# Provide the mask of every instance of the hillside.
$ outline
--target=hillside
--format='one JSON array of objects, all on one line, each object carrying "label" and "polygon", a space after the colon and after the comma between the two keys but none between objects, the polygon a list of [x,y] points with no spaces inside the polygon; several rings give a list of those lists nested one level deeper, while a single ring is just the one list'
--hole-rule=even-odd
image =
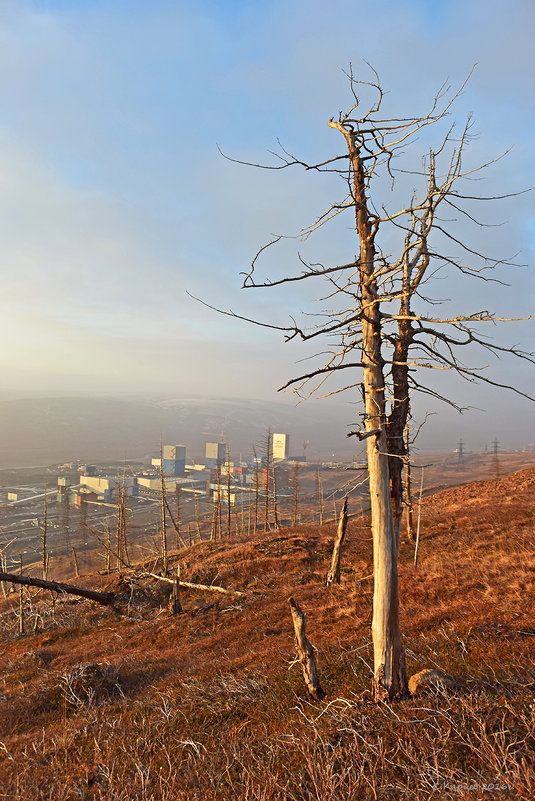
[{"label": "hillside", "polygon": [[[387,706],[373,704],[370,699],[372,558],[368,520],[351,518],[343,557],[341,586],[326,590],[324,585],[335,528],[309,525],[260,534],[248,542],[200,543],[179,554],[183,579],[243,591],[240,597],[182,589],[183,614],[172,616],[167,610],[165,584],[145,578],[127,590],[121,612],[72,598],[58,599],[53,608],[48,595],[34,590],[26,621],[31,634],[19,637],[16,616],[18,591],[0,604],[0,700],[0,785],[2,798],[71,800],[228,799],[343,801],[347,799],[433,799],[534,798],[535,680],[533,601],[535,585],[535,467],[496,480],[471,483],[424,498],[419,566],[414,569],[412,544],[402,541],[400,557],[401,619],[409,676],[424,668],[437,668],[456,678],[458,687]],[[307,700],[295,652],[288,596],[294,596],[308,616],[308,636],[316,648],[325,701],[313,705]],[[124,590],[119,576],[83,576],[78,581],[94,588]]]}]

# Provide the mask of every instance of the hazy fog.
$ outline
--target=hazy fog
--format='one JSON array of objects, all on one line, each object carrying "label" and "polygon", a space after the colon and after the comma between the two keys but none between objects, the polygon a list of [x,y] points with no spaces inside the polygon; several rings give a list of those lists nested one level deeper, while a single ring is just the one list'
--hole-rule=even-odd
[{"label": "hazy fog", "polygon": [[[460,121],[473,111],[476,126],[467,159],[483,163],[513,146],[508,157],[494,166],[479,190],[500,195],[534,185],[534,4],[528,0],[387,1],[335,0],[330,4],[300,0],[200,2],[14,1],[0,4],[0,254],[3,267],[0,362],[5,398],[67,396],[168,398],[200,396],[277,401],[275,390],[303,366],[295,362],[312,353],[294,342],[285,346],[280,335],[215,314],[186,295],[186,289],[213,304],[281,325],[289,315],[310,309],[322,290],[297,286],[287,292],[240,292],[240,276],[260,246],[277,233],[294,235],[344,190],[339,182],[297,170],[279,172],[257,171],[223,160],[216,147],[238,158],[272,163],[277,141],[304,159],[324,159],[339,151],[337,136],[326,123],[352,100],[341,69],[349,65],[369,76],[364,58],[381,74],[391,114],[420,114],[445,79],[457,87],[477,61],[478,67],[454,110]],[[527,266],[504,272],[511,288],[455,278],[440,282],[433,292],[465,312],[485,308],[510,316],[527,316],[535,309],[534,271],[535,201],[532,193],[484,210],[495,229],[474,230],[465,218],[458,221],[460,235]],[[476,447],[495,436],[512,448],[535,439],[533,407],[526,401],[435,375],[425,378],[465,404],[486,410],[461,417],[447,409],[427,424],[421,440],[431,447],[450,447],[461,435]],[[305,242],[289,240],[260,269],[274,278],[299,269],[296,251],[312,261],[346,261],[354,256],[356,246],[348,220]],[[5,454],[45,435],[24,425],[28,406],[0,404]],[[493,378],[535,393],[535,372],[506,358],[491,364]],[[532,349],[534,327],[530,321],[492,330],[498,341]],[[353,394],[340,407],[313,405],[315,425],[354,421]],[[146,445],[164,423],[147,412],[145,428],[137,433]],[[106,420],[118,450],[128,450],[128,430]],[[419,419],[440,407],[426,397],[414,405]],[[428,144],[424,138],[413,154],[415,169]],[[411,178],[399,183],[403,201],[412,190]],[[478,367],[486,364],[489,355],[473,357]],[[71,420],[72,405],[60,412]]]}]

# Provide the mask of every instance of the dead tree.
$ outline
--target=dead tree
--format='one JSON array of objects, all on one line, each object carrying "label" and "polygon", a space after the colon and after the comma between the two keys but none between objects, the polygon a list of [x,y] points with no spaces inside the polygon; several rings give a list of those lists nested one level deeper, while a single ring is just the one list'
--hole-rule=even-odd
[{"label": "dead tree", "polygon": [[409,427],[408,423],[406,427],[405,450],[405,483],[404,488],[405,496],[406,518],[406,524],[407,536],[410,542],[414,542],[416,537],[414,527],[413,514],[412,481],[410,457],[409,446]]},{"label": "dead tree", "polygon": [[169,610],[171,614],[181,614],[183,611],[180,599],[180,566],[181,565],[177,564],[177,573],[176,577],[173,582],[171,596],[169,602]]},{"label": "dead tree", "polygon": [[77,587],[66,583],[44,580],[21,575],[17,575],[1,571],[0,574],[0,580],[19,585],[22,593],[22,587],[35,587],[50,590],[53,592],[71,594],[91,600],[92,600],[104,605],[111,605],[116,597],[113,593],[100,592],[84,588]]},{"label": "dead tree", "polygon": [[348,498],[346,494],[340,515],[337,532],[333,548],[331,564],[326,580],[326,585],[329,586],[335,583],[340,584],[340,573],[341,551],[342,545],[346,532],[348,517],[347,507],[348,503]]},{"label": "dead tree", "polygon": [[[24,583],[20,582],[19,591],[19,614],[18,618],[19,626],[19,635],[23,636],[25,631],[24,618],[24,607],[23,588],[23,584]],[[22,578],[23,560],[22,554],[20,554],[20,574],[19,578]],[[10,576],[7,573],[2,576],[4,580],[10,580],[4,577]]]},{"label": "dead tree", "polygon": [[256,452],[256,450],[253,446],[254,464],[254,475],[253,479],[254,493],[254,521],[253,536],[256,536],[258,525],[259,501],[259,475],[258,462]]},{"label": "dead tree", "polygon": [[293,514],[292,525],[295,527],[297,524],[298,515],[299,497],[299,462],[296,461],[294,466],[293,485],[294,494],[293,495]]},{"label": "dead tree", "polygon": [[221,472],[221,466],[219,460],[217,462],[217,494],[218,516],[218,521],[219,539],[222,540],[223,538],[222,511],[222,495]]},{"label": "dead tree", "polygon": [[161,556],[164,573],[166,573],[168,564],[167,553],[166,521],[166,494],[163,465],[163,449],[161,441],[160,444],[160,469],[161,491]]},{"label": "dead tree", "polygon": [[111,539],[110,524],[108,520],[106,526],[106,533],[105,556],[105,570],[106,574],[109,574],[111,570]]},{"label": "dead tree", "polygon": [[[176,510],[175,515],[176,519],[174,524],[174,528],[176,536],[176,550],[179,550],[181,542],[184,545],[180,532],[181,518],[180,488],[177,483],[175,490],[176,502]],[[171,521],[174,517],[170,514]]]},{"label": "dead tree", "polygon": [[[303,239],[346,212],[352,215],[358,253],[344,264],[328,265],[307,262],[300,255],[300,272],[277,279],[257,279],[258,263],[282,237],[277,237],[258,251],[243,281],[243,288],[266,288],[320,279],[327,282],[329,307],[317,313],[315,325],[310,326],[310,315],[286,325],[260,321],[232,312],[222,313],[283,332],[287,341],[297,338],[307,343],[323,338],[317,361],[307,372],[292,378],[281,387],[309,396],[330,380],[336,384],[327,394],[360,387],[363,403],[362,426],[350,434],[366,441],[374,557],[374,587],[372,633],[374,648],[374,695],[376,699],[402,697],[408,694],[405,664],[399,624],[398,569],[399,535],[403,502],[404,431],[408,419],[411,391],[418,390],[462,410],[459,404],[421,381],[424,370],[451,370],[470,382],[481,381],[491,386],[506,386],[480,369],[463,363],[458,352],[464,348],[470,354],[478,347],[497,356],[507,353],[535,365],[535,355],[515,347],[499,346],[481,330],[506,319],[484,310],[437,315],[439,300],[430,296],[429,284],[439,273],[452,272],[458,277],[487,280],[489,272],[504,264],[512,265],[511,259],[490,256],[452,230],[452,213],[476,225],[476,235],[482,225],[475,208],[479,202],[496,200],[498,196],[474,194],[473,179],[494,162],[466,166],[466,151],[471,138],[471,118],[458,130],[446,120],[457,96],[442,86],[426,113],[401,118],[384,113],[385,97],[376,73],[369,81],[357,81],[350,70],[348,77],[353,98],[350,109],[327,123],[340,137],[344,148],[315,163],[307,163],[282,150],[275,165],[252,165],[272,169],[297,168],[339,175],[346,183],[345,195],[329,207],[301,232]],[[431,140],[424,162],[407,162],[413,145],[427,133],[439,141]],[[408,201],[399,202],[396,179],[407,172],[419,187],[410,191]],[[534,400],[516,386],[506,388]],[[361,95],[369,95],[366,105]],[[349,370],[350,380],[342,380]]]},{"label": "dead tree", "polygon": [[291,597],[289,600],[294,628],[298,657],[301,664],[303,676],[308,694],[313,700],[320,701],[325,695],[321,687],[318,676],[315,658],[314,649],[306,636],[306,617],[295,600]]},{"label": "dead tree", "polygon": [[72,546],[73,563],[75,571],[75,576],[79,578],[79,569],[76,550],[74,546]]},{"label": "dead tree", "polygon": [[269,506],[270,484],[271,446],[272,448],[272,441],[271,430],[269,427],[268,429],[265,442],[265,454],[263,475],[265,476],[264,489],[265,495],[264,518],[264,529],[267,533],[269,529]]},{"label": "dead tree", "polygon": [[275,464],[273,461],[272,468],[272,476],[273,498],[274,524],[275,530],[279,529],[278,515],[277,496],[277,490],[276,471]]},{"label": "dead tree", "polygon": [[47,547],[47,511],[48,513],[47,504],[47,488],[45,483],[45,490],[43,506],[43,516],[42,539],[42,576],[45,581],[47,578],[47,568],[48,564]]},{"label": "dead tree", "polygon": [[319,468],[318,466],[316,475],[317,479],[317,493],[319,516],[319,523],[321,527],[323,524],[323,491]]},{"label": "dead tree", "polygon": [[227,463],[226,467],[227,471],[227,533],[227,538],[230,542],[231,536],[231,475],[230,454],[230,450],[227,445],[226,454],[226,459]]}]

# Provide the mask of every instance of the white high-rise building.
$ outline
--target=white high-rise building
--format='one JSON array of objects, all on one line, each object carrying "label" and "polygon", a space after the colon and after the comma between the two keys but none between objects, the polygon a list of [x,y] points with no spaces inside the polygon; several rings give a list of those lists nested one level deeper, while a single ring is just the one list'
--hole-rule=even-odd
[{"label": "white high-rise building", "polygon": [[288,434],[274,433],[272,441],[272,455],[274,460],[284,460],[288,458],[289,452],[289,442],[290,438]]}]

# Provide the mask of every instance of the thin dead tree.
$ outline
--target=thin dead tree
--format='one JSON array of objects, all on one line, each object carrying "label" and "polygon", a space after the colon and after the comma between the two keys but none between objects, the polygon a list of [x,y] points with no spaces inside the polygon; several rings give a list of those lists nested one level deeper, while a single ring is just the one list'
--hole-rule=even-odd
[{"label": "thin dead tree", "polygon": [[337,532],[334,543],[330,568],[326,578],[326,585],[330,586],[334,583],[340,584],[340,580],[341,550],[346,531],[348,519],[348,498],[346,494],[340,515]]},{"label": "thin dead tree", "polygon": [[230,451],[229,447],[227,445],[226,454],[227,487],[226,489],[227,501],[227,538],[230,542],[231,536],[231,474]]},{"label": "thin dead tree", "polygon": [[210,541],[214,541],[217,537],[217,520],[218,512],[217,507],[217,503],[214,499],[213,501],[212,518],[210,536]]},{"label": "thin dead tree", "polygon": [[200,541],[201,539],[200,516],[199,503],[197,494],[195,492],[194,497],[194,508],[195,520],[197,540]]},{"label": "thin dead tree", "polygon": [[180,488],[177,483],[175,490],[176,503],[175,510],[175,526],[174,526],[176,537],[176,550],[178,551],[180,548],[180,544],[183,543],[181,536],[180,530],[181,520],[181,505]]},{"label": "thin dead tree", "polygon": [[219,540],[223,539],[222,509],[222,495],[221,472],[221,465],[218,459],[217,464],[217,494],[218,520],[218,524]]},{"label": "thin dead tree", "polygon": [[47,554],[47,514],[48,510],[47,505],[47,488],[45,483],[43,507],[43,516],[42,539],[42,574],[43,580],[47,580],[48,557]]},{"label": "thin dead tree", "polygon": [[414,528],[413,513],[412,484],[412,480],[410,456],[410,425],[407,423],[405,431],[405,476],[404,493],[406,513],[406,526],[407,536],[410,542],[414,542],[416,537]]},{"label": "thin dead tree", "polygon": [[293,486],[293,512],[292,525],[295,527],[297,524],[298,517],[299,499],[299,462],[296,461],[294,465]]},{"label": "thin dead tree", "polygon": [[109,574],[111,570],[111,535],[109,519],[106,524],[106,533],[105,556],[105,570],[106,574]]},{"label": "thin dead tree", "polygon": [[419,497],[418,513],[416,535],[415,539],[414,562],[414,567],[417,568],[418,564],[419,547],[420,539],[421,512],[423,491],[424,477],[424,468],[422,467],[420,486]]},{"label": "thin dead tree", "polygon": [[321,527],[323,524],[323,519],[324,515],[323,508],[323,491],[321,479],[320,474],[320,470],[319,465],[316,472],[317,484],[317,499],[318,505],[319,523]]},{"label": "thin dead tree", "polygon": [[266,532],[269,530],[269,509],[270,487],[270,474],[271,456],[272,440],[271,429],[268,428],[265,441],[265,453],[263,474],[264,478],[264,490],[265,494],[264,503],[264,528]]},{"label": "thin dead tree", "polygon": [[[515,264],[511,258],[492,257],[462,231],[452,230],[460,216],[478,237],[481,226],[476,205],[520,194],[474,195],[473,182],[494,161],[466,166],[467,148],[471,139],[471,117],[459,129],[447,120],[453,104],[465,85],[456,94],[443,85],[425,113],[401,118],[384,112],[385,95],[375,72],[370,81],[357,81],[351,69],[348,76],[352,99],[351,108],[327,123],[340,136],[344,149],[312,164],[281,150],[276,165],[251,165],[271,169],[300,168],[337,175],[345,182],[345,194],[301,232],[303,239],[346,212],[351,213],[359,252],[344,264],[328,265],[308,262],[300,256],[301,272],[276,279],[257,279],[258,259],[283,238],[278,236],[259,250],[243,280],[243,288],[267,288],[320,279],[326,281],[328,307],[317,314],[315,325],[308,313],[302,325],[292,319],[288,325],[263,322],[229,311],[222,313],[282,332],[288,342],[296,338],[308,343],[322,337],[321,361],[281,386],[308,396],[347,372],[359,374],[348,381],[339,380],[327,394],[360,387],[363,404],[363,426],[349,434],[366,441],[374,557],[374,584],[372,634],[374,649],[373,696],[378,700],[407,696],[408,688],[399,622],[398,569],[399,536],[403,504],[404,431],[409,417],[411,393],[416,390],[463,410],[459,403],[421,381],[423,370],[451,370],[468,382],[481,381],[490,386],[505,387],[533,401],[525,392],[489,376],[484,369],[461,362],[460,349],[471,355],[476,347],[497,356],[508,354],[535,365],[535,355],[518,347],[497,345],[482,329],[510,319],[482,310],[436,314],[436,306],[443,301],[429,296],[429,284],[441,273],[489,281],[496,267]],[[429,149],[423,161],[406,163],[412,145],[426,135],[429,130]],[[407,174],[419,187],[409,189],[408,200],[398,205],[398,188],[403,191]]]},{"label": "thin dead tree", "polygon": [[164,476],[163,459],[163,447],[160,441],[160,469],[161,491],[161,548],[162,568],[165,575],[167,573],[168,565],[167,543],[166,528],[166,492]]},{"label": "thin dead tree", "polygon": [[[23,585],[24,584],[20,583],[19,590],[19,614],[18,618],[19,622],[19,635],[23,636],[25,632],[24,608]],[[23,557],[20,553],[20,572],[19,577],[21,578],[23,574]],[[10,574],[3,574],[2,578],[9,581],[9,578],[5,578]]]},{"label": "thin dead tree", "polygon": [[256,536],[258,525],[259,501],[259,473],[258,462],[256,450],[253,446],[254,466],[253,484],[254,488],[254,521],[253,536]]},{"label": "thin dead tree", "polygon": [[172,589],[171,596],[169,602],[169,610],[171,614],[181,614],[183,611],[180,598],[180,565],[181,564],[177,563],[176,570],[176,577],[172,585]]},{"label": "thin dead tree", "polygon": [[279,529],[278,513],[277,498],[277,489],[276,472],[275,465],[273,462],[272,469],[272,477],[273,499],[273,504],[274,522],[275,530]]},{"label": "thin dead tree", "polygon": [[75,576],[79,578],[79,569],[76,550],[74,546],[72,546],[73,563],[75,571]]},{"label": "thin dead tree", "polygon": [[125,482],[123,481],[118,484],[117,490],[116,513],[116,567],[119,572],[124,565],[129,566],[129,560],[127,538],[127,519],[126,496],[126,489]]}]

